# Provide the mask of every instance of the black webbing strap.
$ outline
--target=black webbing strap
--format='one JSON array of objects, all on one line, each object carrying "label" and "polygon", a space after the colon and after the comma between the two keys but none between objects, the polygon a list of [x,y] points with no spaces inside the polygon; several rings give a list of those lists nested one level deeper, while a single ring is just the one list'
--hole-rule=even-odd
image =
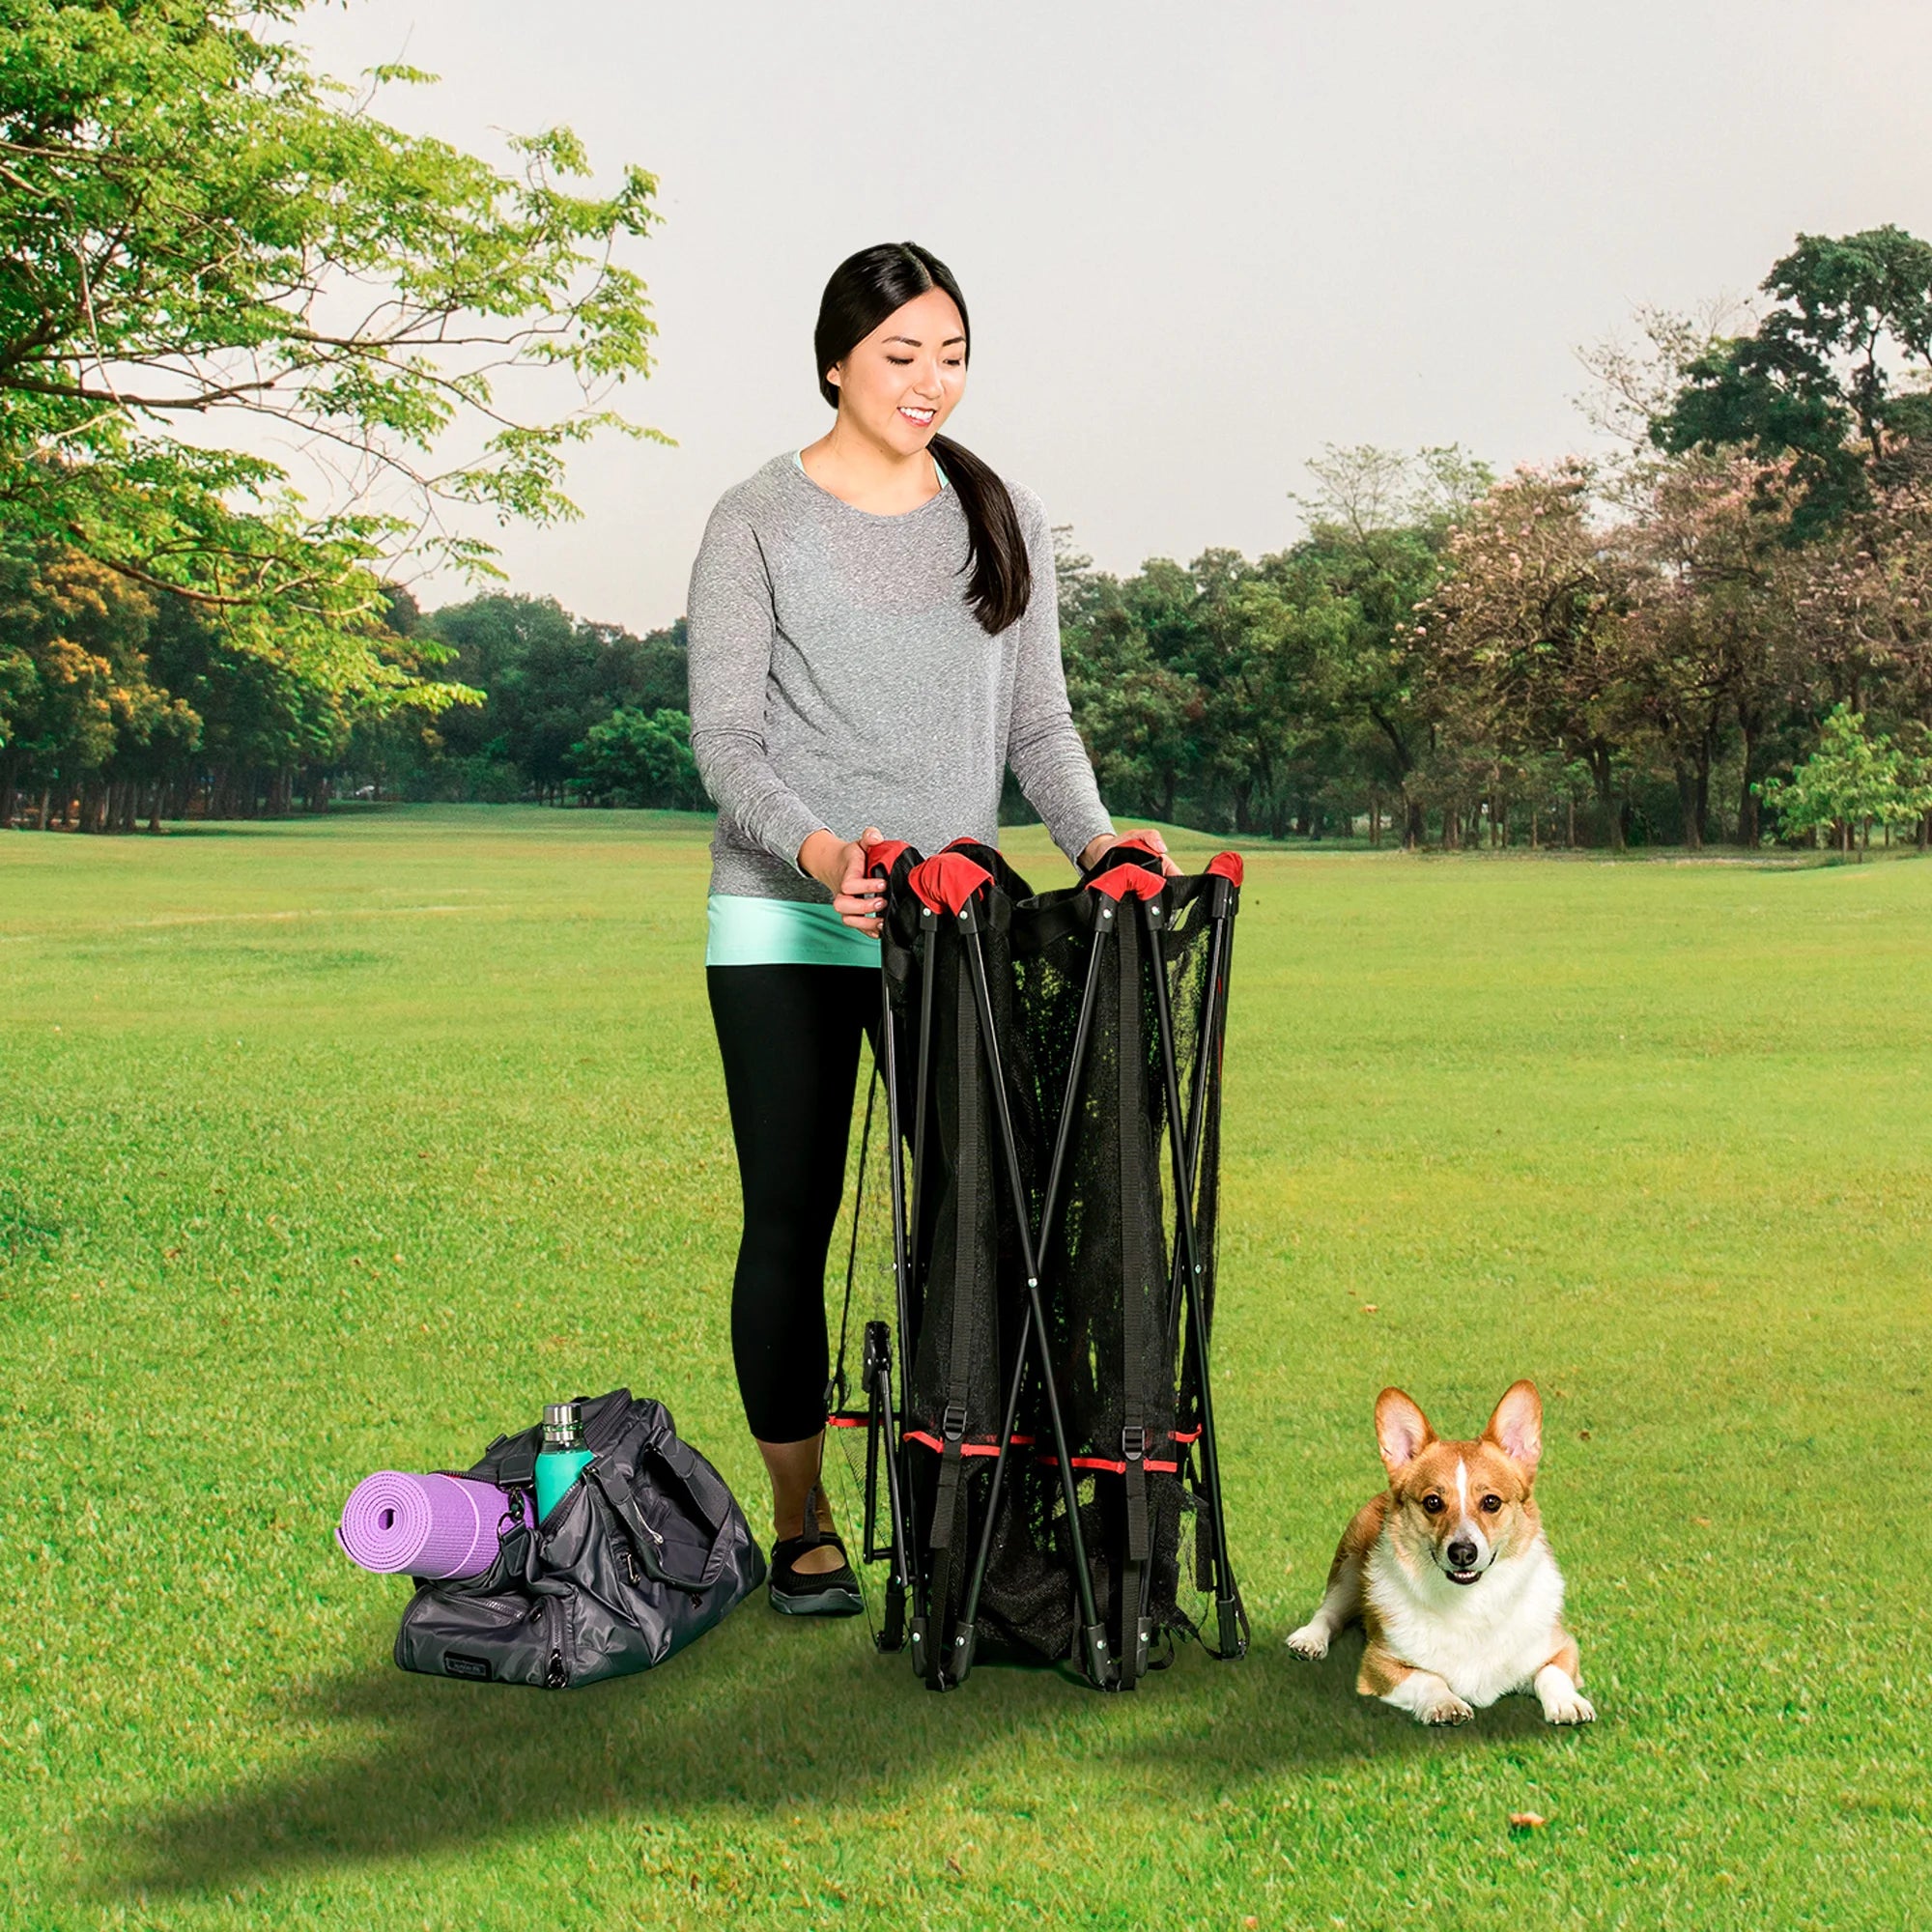
[{"label": "black webbing strap", "polygon": [[[955,1061],[957,1087],[957,1156],[954,1175],[955,1235],[952,1287],[953,1305],[947,1377],[947,1404],[941,1422],[942,1449],[929,1548],[938,1552],[950,1548],[954,1531],[962,1465],[975,1303],[981,1290],[979,1234],[981,1188],[980,1142],[981,1128],[980,1075],[976,1008],[963,949],[955,954]],[[935,1578],[934,1612],[944,1610],[944,1592]],[[935,945],[928,948],[926,971],[933,971]]]},{"label": "black webbing strap", "polygon": [[[1150,1540],[1146,1482],[1145,1298],[1149,1283],[1143,1264],[1150,1243],[1136,1157],[1146,1114],[1144,1095],[1146,1058],[1142,1033],[1141,952],[1136,920],[1130,915],[1118,920],[1119,991],[1117,1054],[1119,1073],[1118,1124],[1122,1225],[1122,1447],[1127,1561],[1136,1567],[1147,1560]],[[1132,1631],[1122,1631],[1122,1655],[1131,1650]],[[1138,1603],[1139,1588],[1130,1586],[1124,1601]]]},{"label": "black webbing strap", "polygon": [[881,1078],[879,1059],[875,1054],[865,1111],[855,1188],[838,1348],[835,1363],[826,1385],[824,1401],[828,1415],[845,1407],[848,1392],[846,1362],[850,1309],[855,1279],[857,1251],[865,1198],[866,1173],[874,1109]]}]

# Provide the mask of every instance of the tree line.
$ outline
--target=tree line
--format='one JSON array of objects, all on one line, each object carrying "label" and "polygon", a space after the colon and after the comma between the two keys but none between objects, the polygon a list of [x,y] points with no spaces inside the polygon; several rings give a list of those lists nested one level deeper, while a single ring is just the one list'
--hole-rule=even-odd
[{"label": "tree line", "polygon": [[[1652,313],[1640,348],[1593,351],[1593,418],[1610,434],[1608,454],[1497,475],[1460,449],[1328,449],[1311,463],[1302,538],[1256,560],[1223,548],[1120,576],[1097,570],[1061,529],[1058,591],[1069,698],[1112,809],[1221,833],[1443,845],[1757,844],[1769,835],[1841,847],[1932,832],[1932,246],[1892,228],[1839,239],[1804,238],[1768,275],[1751,327],[1726,330]],[[235,815],[318,808],[340,796],[702,808],[689,745],[684,620],[644,636],[572,615],[553,600],[493,592],[427,613],[392,585],[355,633],[366,675],[343,678],[337,658],[272,651],[222,608],[137,579],[68,543],[14,539],[0,550],[0,821],[110,831],[185,814]]]},{"label": "tree line", "polygon": [[303,0],[13,0],[0,14],[0,820],[113,831],[181,813],[275,811],[323,801],[353,734],[381,721],[423,723],[480,695],[440,674],[455,655],[399,626],[390,583],[407,566],[493,570],[474,512],[541,525],[575,513],[561,484],[568,451],[600,431],[665,440],[610,407],[617,385],[648,375],[653,326],[644,285],[624,258],[656,220],[654,178],[633,165],[597,192],[586,152],[567,127],[511,136],[507,167],[386,123],[373,109],[383,90],[432,78],[393,64],[348,87],[317,73],[290,30]]},{"label": "tree line", "polygon": [[1313,465],[1304,539],[1258,561],[1220,550],[1117,580],[1071,552],[1062,558],[1062,620],[1076,712],[1114,808],[1241,834],[1361,833],[1416,844],[1755,844],[1771,834],[1850,849],[1872,836],[1932,836],[1932,246],[1892,227],[1842,238],[1803,237],[1766,278],[1754,327],[1729,333],[1651,312],[1640,350],[1605,346],[1585,357],[1598,384],[1589,404],[1611,452],[1496,477],[1459,450],[1328,449]]}]

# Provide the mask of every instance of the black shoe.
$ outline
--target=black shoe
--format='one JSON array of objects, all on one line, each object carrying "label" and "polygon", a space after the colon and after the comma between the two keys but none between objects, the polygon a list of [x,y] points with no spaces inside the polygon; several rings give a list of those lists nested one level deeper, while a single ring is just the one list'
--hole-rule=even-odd
[{"label": "black shoe", "polygon": [[[819,1528],[816,1516],[816,1487],[806,1500],[804,1515],[808,1527],[804,1535],[776,1542],[771,1552],[768,1590],[771,1606],[783,1614],[804,1616],[848,1616],[862,1613],[865,1606],[858,1580],[851,1569],[842,1541],[835,1533]],[[838,1551],[841,1561],[838,1568],[816,1573],[798,1573],[792,1566],[806,1551],[829,1544]]]}]

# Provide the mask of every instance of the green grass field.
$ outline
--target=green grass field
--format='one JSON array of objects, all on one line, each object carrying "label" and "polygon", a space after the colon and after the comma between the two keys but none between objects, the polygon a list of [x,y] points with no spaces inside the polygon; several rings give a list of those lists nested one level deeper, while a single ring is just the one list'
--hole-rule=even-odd
[{"label": "green grass field", "polygon": [[[1100,1698],[1050,1674],[988,1668],[945,1699],[869,1650],[863,1627],[783,1622],[757,1598],[663,1671],[562,1695],[405,1677],[388,1661],[405,1584],[354,1572],[328,1537],[344,1493],[369,1467],[447,1465],[557,1394],[627,1382],[669,1401],[683,1430],[756,1498],[725,1343],[736,1186],[700,973],[706,825],[673,817],[453,807],[117,838],[0,835],[0,1330],[5,1339],[10,1580],[0,1636],[0,1921],[9,1926],[609,1927],[676,1925],[1883,1928],[1917,1920],[1932,1858],[1926,1432],[1932,1259],[1932,865],[1794,866],[1263,853],[1252,858],[1234,969],[1218,1388],[1235,1540],[1257,1638],[1245,1662],[1220,1666],[1191,1648],[1134,1698]],[[1352,1695],[1354,1636],[1316,1667],[1282,1647],[1317,1598],[1335,1535],[1380,1479],[1368,1412],[1384,1382],[1407,1386],[1445,1433],[1472,1434],[1516,1376],[1535,1376],[1548,1406],[1543,1497],[1600,1721],[1554,1733],[1522,1697],[1438,1733]],[[1057,866],[1034,831],[1008,841],[1037,880]]]}]

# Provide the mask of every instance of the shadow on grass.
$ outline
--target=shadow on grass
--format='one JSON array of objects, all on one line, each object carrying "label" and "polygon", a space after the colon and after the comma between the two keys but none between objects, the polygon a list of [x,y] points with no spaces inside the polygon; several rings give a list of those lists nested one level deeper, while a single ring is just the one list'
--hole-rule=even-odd
[{"label": "shadow on grass", "polygon": [[662,1670],[557,1695],[369,1670],[265,1698],[254,1733],[267,1756],[293,1734],[305,1742],[304,1766],[156,1810],[125,1812],[91,1849],[95,1897],[221,1891],[292,1872],[484,1846],[627,1814],[662,1827],[731,1812],[756,1819],[850,1806],[897,1808],[947,1789],[1030,1789],[1037,1804],[1112,1790],[1138,1804],[1156,1765],[1160,1789],[1221,1792],[1271,1775],[1411,1752],[1512,1747],[1545,1732],[1531,1699],[1508,1699],[1458,1733],[1430,1732],[1352,1692],[1358,1642],[1348,1640],[1321,1666],[1298,1663],[1276,1641],[1224,1665],[1190,1645],[1130,1698],[1095,1695],[1061,1672],[983,1665],[961,1690],[936,1697],[915,1681],[905,1659],[875,1656],[861,1626],[780,1624],[755,1603]]}]

